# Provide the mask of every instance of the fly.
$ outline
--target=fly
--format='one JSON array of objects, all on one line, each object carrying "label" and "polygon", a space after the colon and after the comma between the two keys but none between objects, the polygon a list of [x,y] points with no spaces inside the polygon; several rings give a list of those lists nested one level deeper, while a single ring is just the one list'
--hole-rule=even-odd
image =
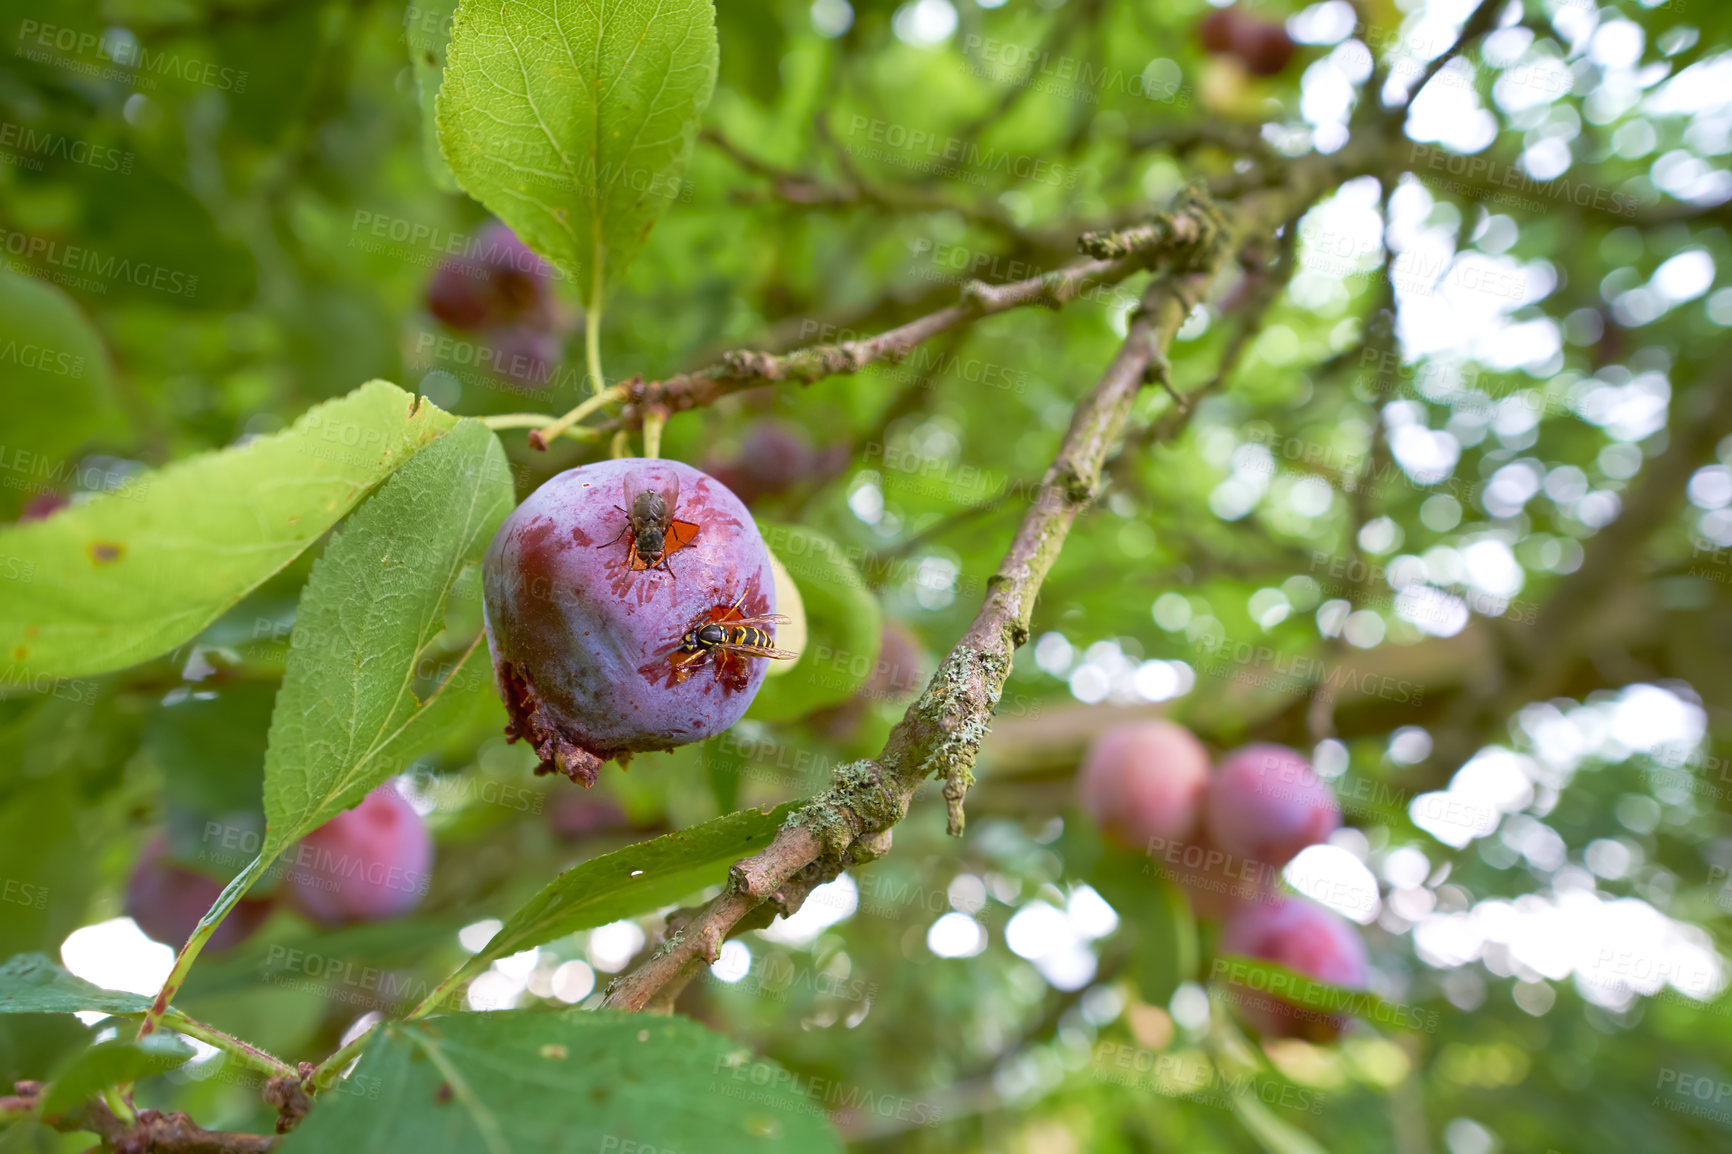
[{"label": "fly", "polygon": [[675,519],[678,501],[679,486],[677,475],[666,489],[640,488],[634,495],[630,478],[621,483],[626,506],[614,506],[626,516],[626,526],[608,546],[624,540],[628,542],[627,568],[632,571],[659,569],[673,575],[668,559],[674,552],[691,544],[698,537],[699,527],[696,523]]}]

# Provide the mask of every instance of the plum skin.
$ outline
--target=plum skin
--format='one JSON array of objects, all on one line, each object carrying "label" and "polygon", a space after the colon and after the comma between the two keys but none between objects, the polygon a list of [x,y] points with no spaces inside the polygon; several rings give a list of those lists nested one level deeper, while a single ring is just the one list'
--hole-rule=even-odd
[{"label": "plum skin", "polygon": [[1321,843],[1340,825],[1340,810],[1328,785],[1319,778],[1302,755],[1282,745],[1254,744],[1235,751],[1223,760],[1210,784],[1205,810],[1209,833],[1222,851],[1278,869],[1308,846]]},{"label": "plum skin", "polygon": [[1098,736],[1085,756],[1080,775],[1081,803],[1110,838],[1140,851],[1152,851],[1151,841],[1185,840],[1195,826],[1209,778],[1209,756],[1200,742],[1184,727],[1164,719],[1115,725]]},{"label": "plum skin", "polygon": [[525,321],[544,326],[551,318],[550,267],[502,223],[493,222],[479,235],[477,251],[448,258],[437,267],[427,287],[428,310],[447,327],[459,331],[471,331],[495,325]]},{"label": "plum skin", "polygon": [[[148,937],[179,950],[225,887],[222,882],[168,860],[166,838],[157,837],[145,848],[128,880],[124,900],[125,911]],[[214,932],[204,948],[209,952],[219,952],[236,946],[258,930],[276,904],[273,898],[242,898]]]},{"label": "plum skin", "polygon": [[1277,75],[1284,71],[1296,53],[1296,46],[1281,24],[1252,19],[1243,22],[1234,31],[1233,50],[1252,75],[1266,77]]},{"label": "plum skin", "polygon": [[1211,10],[1200,18],[1195,27],[1200,44],[1209,54],[1222,54],[1232,51],[1241,14],[1234,8]]},{"label": "plum skin", "polygon": [[[1273,902],[1244,906],[1227,922],[1220,940],[1220,951],[1274,962],[1317,980],[1349,989],[1365,989],[1369,983],[1369,967],[1364,944],[1356,929],[1338,915],[1300,898],[1283,898]],[[1232,991],[1243,1018],[1265,1037],[1290,1037],[1322,1042],[1334,1039],[1345,1026],[1345,1016],[1324,1014],[1286,1001],[1271,992],[1257,991],[1235,984]]]},{"label": "plum skin", "polygon": [[[537,772],[561,772],[589,786],[603,762],[642,751],[664,750],[719,734],[738,722],[763,682],[765,659],[745,659],[746,676],[737,686],[720,679],[711,660],[677,683],[668,659],[690,627],[709,610],[739,602],[739,613],[751,617],[775,612],[775,588],[768,550],[744,505],[720,481],[680,461],[622,458],[580,466],[550,478],[509,515],[489,546],[483,567],[485,625],[499,687],[512,721],[506,733],[529,742],[542,760]],[[670,572],[628,569],[627,482],[633,488],[667,489],[679,483],[672,517],[699,525],[697,539],[667,556]]]},{"label": "plum skin", "polygon": [[421,817],[393,787],[387,784],[372,791],[358,806],[335,817],[308,834],[287,858],[284,887],[289,903],[310,920],[326,928],[398,918],[418,905],[426,890],[434,855],[432,838]]}]

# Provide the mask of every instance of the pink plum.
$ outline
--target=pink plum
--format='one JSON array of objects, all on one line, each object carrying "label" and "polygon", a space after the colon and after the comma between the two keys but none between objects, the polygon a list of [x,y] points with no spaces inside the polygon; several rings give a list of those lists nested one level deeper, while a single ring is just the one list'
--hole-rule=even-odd
[{"label": "pink plum", "polygon": [[1340,824],[1341,815],[1333,793],[1301,754],[1281,745],[1256,744],[1240,748],[1223,760],[1210,784],[1205,807],[1208,831],[1219,848],[1240,858],[1279,869],[1306,847],[1323,842]]},{"label": "pink plum", "polygon": [[287,901],[311,921],[326,927],[387,920],[401,916],[418,905],[428,886],[434,851],[432,840],[423,820],[394,788],[387,784],[374,790],[356,807],[339,815],[308,834],[284,860]]},{"label": "pink plum", "polygon": [[[1369,984],[1369,966],[1363,941],[1355,928],[1339,916],[1308,901],[1296,898],[1286,898],[1244,906],[1227,922],[1218,945],[1220,954],[1237,954],[1273,962],[1330,985],[1362,990]],[[1236,982],[1230,989],[1244,1019],[1266,1037],[1295,1037],[1328,1042],[1340,1033],[1346,1017],[1310,1008]]]},{"label": "pink plum", "polygon": [[1201,800],[1208,783],[1209,757],[1201,743],[1183,726],[1163,720],[1119,724],[1102,732],[1087,751],[1080,772],[1081,804],[1110,838],[1138,851],[1150,852],[1152,838],[1165,842],[1185,839],[1195,826]]}]

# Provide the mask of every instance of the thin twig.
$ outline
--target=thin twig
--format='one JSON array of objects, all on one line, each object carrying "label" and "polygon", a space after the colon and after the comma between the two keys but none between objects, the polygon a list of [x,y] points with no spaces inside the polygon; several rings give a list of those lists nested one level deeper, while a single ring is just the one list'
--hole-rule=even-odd
[{"label": "thin twig", "polygon": [[1494,27],[1498,14],[1506,4],[1507,0],[1481,0],[1480,4],[1469,17],[1453,44],[1437,57],[1430,61],[1416,83],[1409,91],[1406,103],[1410,107],[1420,93],[1436,76],[1439,72],[1464,51],[1469,44],[1490,32]]},{"label": "thin twig", "polygon": [[1116,284],[1147,266],[1147,255],[1138,252],[1116,260],[1087,260],[1019,281],[995,286],[972,280],[962,286],[961,301],[866,339],[810,346],[782,354],[742,350],[726,353],[713,365],[658,381],[628,385],[632,398],[619,419],[593,426],[598,432],[638,429],[649,406],[664,405],[670,414],[708,405],[732,393],[770,383],[793,380],[806,385],[831,376],[852,374],[876,362],[900,360],[921,343],[937,335],[980,318],[1032,305],[1058,308],[1095,287]]}]

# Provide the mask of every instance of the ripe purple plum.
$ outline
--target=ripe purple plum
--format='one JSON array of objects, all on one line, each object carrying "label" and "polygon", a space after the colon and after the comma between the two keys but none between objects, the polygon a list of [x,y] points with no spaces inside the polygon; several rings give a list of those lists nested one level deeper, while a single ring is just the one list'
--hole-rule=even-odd
[{"label": "ripe purple plum", "polygon": [[1277,75],[1286,69],[1296,54],[1297,46],[1280,23],[1253,18],[1245,18],[1233,30],[1233,51],[1252,75],[1266,77]]},{"label": "ripe purple plum", "polygon": [[1240,13],[1234,8],[1212,10],[1198,20],[1196,30],[1200,44],[1209,54],[1222,54],[1232,51],[1236,39]]},{"label": "ripe purple plum", "polygon": [[[158,837],[147,845],[129,878],[124,899],[124,910],[148,937],[179,950],[225,887],[221,881],[168,860],[166,838]],[[216,930],[205,947],[207,952],[220,952],[239,944],[258,930],[276,904],[272,898],[243,898]]]},{"label": "ripe purple plum", "polygon": [[508,227],[495,221],[481,232],[472,251],[441,261],[428,284],[426,300],[429,311],[450,329],[468,331],[525,321],[546,327],[551,322],[553,310],[549,266],[517,238]]},{"label": "ripe purple plum", "polygon": [[[511,719],[507,734],[530,743],[542,761],[537,773],[561,772],[587,786],[610,757],[625,761],[634,752],[664,750],[716,735],[739,721],[764,681],[766,659],[711,652],[689,669],[671,662],[689,631],[728,610],[745,619],[775,613],[775,587],[769,552],[743,503],[718,480],[682,462],[628,458],[583,465],[552,477],[508,516],[489,548],[483,567],[487,636],[500,691]],[[661,566],[631,569],[631,515],[638,493],[662,493],[666,518],[697,525],[696,537],[666,552]]]},{"label": "ripe purple plum", "polygon": [[531,323],[518,323],[491,330],[486,336],[486,343],[493,353],[492,368],[498,376],[520,385],[537,388],[549,385],[554,372],[563,361],[563,342],[557,334]]},{"label": "ripe purple plum", "polygon": [[737,457],[712,459],[708,463],[711,472],[750,506],[763,498],[778,495],[798,486],[833,474],[846,462],[850,451],[846,445],[834,445],[821,451],[815,447],[804,429],[790,422],[766,417],[752,424],[744,433]]},{"label": "ripe purple plum", "polygon": [[338,815],[306,836],[286,859],[285,889],[288,902],[312,922],[327,927],[382,921],[402,916],[418,905],[429,883],[434,852],[431,836],[420,816],[394,788],[387,784],[374,790],[355,808]]},{"label": "ripe purple plum", "polygon": [[1209,832],[1220,849],[1247,861],[1278,870],[1306,847],[1322,842],[1340,825],[1341,813],[1331,790],[1301,754],[1278,744],[1254,744],[1235,751],[1223,760],[1210,783],[1205,809]]},{"label": "ripe purple plum", "polygon": [[[1237,954],[1273,962],[1319,981],[1361,991],[1369,985],[1369,967],[1364,944],[1356,928],[1337,915],[1304,899],[1282,898],[1274,901],[1245,905],[1224,926],[1218,949],[1223,954]],[[1244,1019],[1265,1037],[1289,1037],[1324,1043],[1337,1037],[1346,1024],[1345,1017],[1320,1011],[1245,984],[1230,982],[1230,992]]]},{"label": "ripe purple plum", "polygon": [[604,835],[631,832],[639,828],[616,799],[601,793],[583,794],[566,791],[554,797],[548,811],[548,825],[560,839],[567,842],[579,842]]},{"label": "ripe purple plum", "polygon": [[1119,724],[1102,732],[1087,751],[1080,773],[1081,804],[1110,838],[1140,852],[1149,852],[1152,838],[1167,841],[1186,838],[1196,825],[1200,804],[1209,780],[1209,756],[1200,742],[1183,726],[1163,720]]}]

